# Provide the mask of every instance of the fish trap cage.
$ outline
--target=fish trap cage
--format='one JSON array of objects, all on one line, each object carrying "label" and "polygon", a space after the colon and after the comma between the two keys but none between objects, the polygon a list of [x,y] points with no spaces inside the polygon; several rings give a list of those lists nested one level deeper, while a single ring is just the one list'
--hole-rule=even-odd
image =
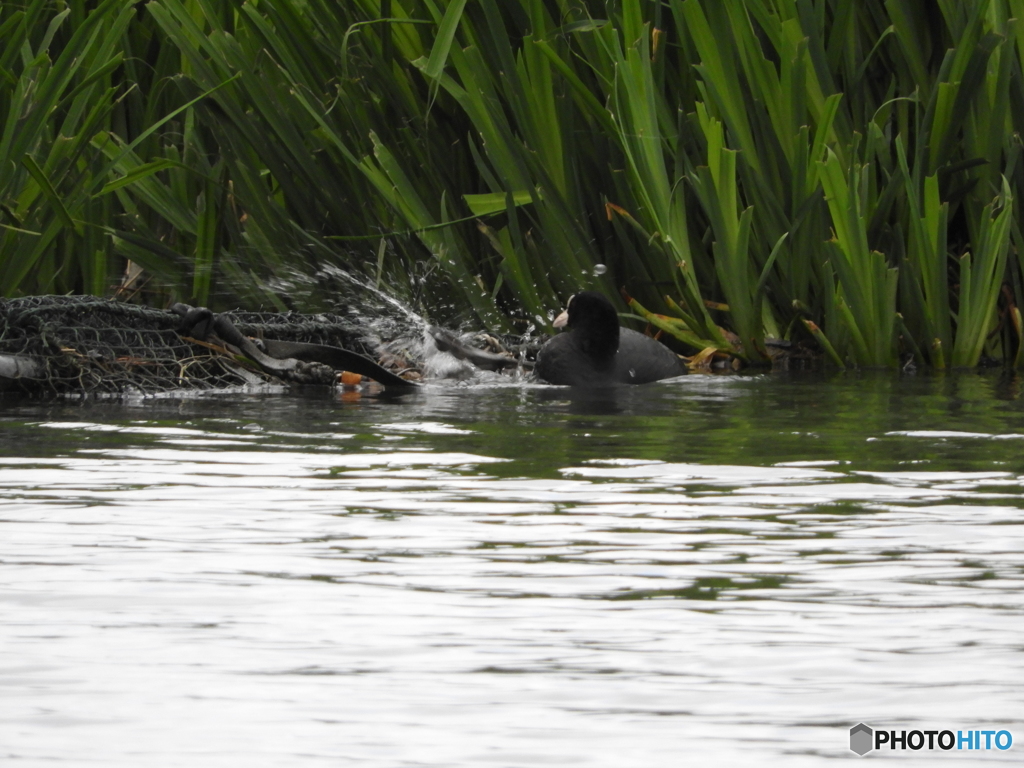
[{"label": "fish trap cage", "polygon": [[[0,386],[34,394],[157,393],[181,390],[210,390],[281,381],[279,377],[256,366],[240,365],[237,358],[213,344],[191,338],[182,329],[181,313],[92,297],[72,296],[37,296],[0,300]],[[357,326],[339,315],[235,311],[222,313],[244,336],[337,347],[372,355],[371,345]]]}]

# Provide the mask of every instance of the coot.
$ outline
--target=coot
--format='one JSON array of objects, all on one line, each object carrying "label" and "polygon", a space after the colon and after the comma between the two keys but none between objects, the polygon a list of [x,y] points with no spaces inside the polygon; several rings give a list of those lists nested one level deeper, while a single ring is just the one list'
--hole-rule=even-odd
[{"label": "coot", "polygon": [[571,297],[564,312],[554,322],[555,327],[567,327],[568,331],[551,338],[539,351],[535,369],[540,378],[552,384],[596,387],[618,384],[641,384],[680,375],[687,372],[680,358],[665,346],[651,338],[632,330],[620,328],[616,311],[608,299],[596,292],[584,291]]}]

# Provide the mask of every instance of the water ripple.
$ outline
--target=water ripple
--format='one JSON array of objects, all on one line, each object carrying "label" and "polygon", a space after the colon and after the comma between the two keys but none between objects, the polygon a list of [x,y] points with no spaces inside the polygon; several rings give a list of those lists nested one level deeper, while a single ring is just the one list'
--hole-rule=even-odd
[{"label": "water ripple", "polygon": [[[846,729],[861,720],[891,727],[1005,727],[1024,739],[1021,723],[1024,466],[1004,455],[1006,434],[925,428],[883,429],[860,418],[856,439],[837,440],[828,421],[804,425],[747,419],[732,440],[705,430],[704,461],[678,439],[679,423],[705,424],[706,409],[759,397],[766,385],[748,381],[707,390],[701,402],[678,404],[678,388],[664,387],[653,402],[582,414],[530,392],[538,408],[521,408],[522,392],[491,392],[488,419],[480,400],[429,400],[388,413],[373,404],[325,414],[322,403],[241,404],[244,413],[205,415],[199,403],[165,416],[112,410],[12,420],[0,459],[0,639],[6,652],[0,664],[0,753],[18,765],[537,765],[810,765],[847,756]],[[969,764],[1012,759],[1012,752],[956,756]],[[749,460],[725,460],[742,440]],[[678,408],[697,408],[680,423]]]}]

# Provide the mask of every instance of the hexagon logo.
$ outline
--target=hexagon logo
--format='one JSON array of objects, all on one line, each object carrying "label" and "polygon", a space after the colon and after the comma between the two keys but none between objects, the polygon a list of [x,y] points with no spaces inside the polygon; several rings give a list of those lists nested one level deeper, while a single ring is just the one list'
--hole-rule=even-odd
[{"label": "hexagon logo", "polygon": [[871,727],[863,723],[859,723],[850,729],[850,749],[862,757],[873,749],[873,731]]}]

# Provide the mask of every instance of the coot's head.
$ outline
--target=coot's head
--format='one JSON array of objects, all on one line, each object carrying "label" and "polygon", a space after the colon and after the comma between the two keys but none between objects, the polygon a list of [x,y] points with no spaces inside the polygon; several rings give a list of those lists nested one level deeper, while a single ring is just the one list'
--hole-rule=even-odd
[{"label": "coot's head", "polygon": [[569,300],[565,311],[558,316],[553,324],[557,328],[566,327],[578,341],[580,348],[585,352],[596,357],[612,356],[618,350],[620,333],[617,312],[609,300],[601,294],[590,291],[583,291],[572,296]]}]

